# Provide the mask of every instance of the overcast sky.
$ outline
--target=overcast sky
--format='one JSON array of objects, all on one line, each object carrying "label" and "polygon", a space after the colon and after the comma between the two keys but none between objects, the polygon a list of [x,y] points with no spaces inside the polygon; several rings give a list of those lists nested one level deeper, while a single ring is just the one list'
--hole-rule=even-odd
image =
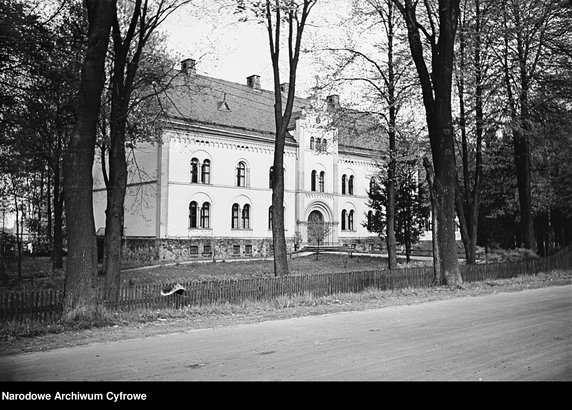
[{"label": "overcast sky", "polygon": [[[255,22],[238,22],[239,16],[233,14],[232,9],[220,10],[218,2],[208,9],[202,8],[198,11],[191,8],[177,12],[169,18],[162,27],[164,32],[168,35],[170,48],[178,58],[195,58],[198,62],[197,73],[240,83],[246,83],[246,77],[256,74],[261,76],[261,86],[266,89],[273,89],[272,68],[269,51],[268,38],[265,25]],[[311,13],[311,24],[304,33],[303,42],[306,46],[311,45],[317,35],[322,35],[326,31],[332,32],[336,29],[329,21],[324,19],[324,11],[332,2],[337,6],[336,10],[327,14],[333,19],[349,3],[345,0],[320,0]],[[311,56],[303,54],[300,61],[298,83],[299,95],[306,95],[316,81],[315,77],[319,70]],[[287,66],[284,61],[281,82],[287,82]],[[285,48],[282,56],[286,56]]]}]

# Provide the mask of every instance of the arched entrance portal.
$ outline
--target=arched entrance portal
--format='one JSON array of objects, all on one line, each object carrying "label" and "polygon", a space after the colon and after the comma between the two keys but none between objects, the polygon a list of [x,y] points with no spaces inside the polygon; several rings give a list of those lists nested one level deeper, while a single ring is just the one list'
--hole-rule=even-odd
[{"label": "arched entrance portal", "polygon": [[332,224],[326,222],[322,213],[318,210],[314,210],[308,215],[307,227],[308,243],[312,245],[323,245],[329,243],[331,239]]}]

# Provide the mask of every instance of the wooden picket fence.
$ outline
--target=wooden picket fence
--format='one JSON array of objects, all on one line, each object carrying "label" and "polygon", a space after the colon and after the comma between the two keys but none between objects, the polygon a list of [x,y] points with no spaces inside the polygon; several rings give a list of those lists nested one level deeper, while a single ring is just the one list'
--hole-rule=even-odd
[{"label": "wooden picket fence", "polygon": [[[393,290],[411,287],[430,287],[433,282],[433,267],[405,268],[393,271],[377,270],[307,275],[292,275],[284,277],[267,277],[202,281],[191,281],[179,284],[186,289],[181,293],[162,296],[161,291],[175,284],[154,284],[123,287],[120,292],[119,304],[101,303],[108,309],[118,311],[132,311],[142,309],[180,308],[186,306],[198,306],[216,303],[240,303],[247,300],[255,301],[268,300],[282,296],[300,295],[308,293],[317,297],[343,293],[357,293],[369,288],[381,290]],[[0,323],[10,321],[19,322],[30,321],[46,323],[56,322],[59,318],[62,310],[63,292],[58,290],[40,290],[33,292],[13,292],[0,295]],[[483,281],[529,275],[560,269],[572,269],[572,246],[553,255],[543,258],[530,259],[517,262],[468,265],[461,265],[461,274],[465,282]],[[104,300],[102,293],[99,299]]]}]

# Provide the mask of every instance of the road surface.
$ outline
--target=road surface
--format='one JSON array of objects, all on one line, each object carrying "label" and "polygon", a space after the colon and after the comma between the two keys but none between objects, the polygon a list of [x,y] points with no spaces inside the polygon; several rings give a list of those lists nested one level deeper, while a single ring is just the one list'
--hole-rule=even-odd
[{"label": "road surface", "polygon": [[289,381],[310,380],[340,381],[345,380],[385,380],[478,381],[521,380],[525,381],[572,380],[572,285],[468,297],[365,311],[341,313],[193,331],[117,342],[99,343],[50,351],[0,357],[0,380],[29,381],[198,381],[279,380]]}]

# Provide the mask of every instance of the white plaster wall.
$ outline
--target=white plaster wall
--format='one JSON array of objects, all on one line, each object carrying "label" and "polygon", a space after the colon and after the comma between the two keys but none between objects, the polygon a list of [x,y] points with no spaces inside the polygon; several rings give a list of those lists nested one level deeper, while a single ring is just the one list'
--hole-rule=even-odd
[{"label": "white plaster wall", "polygon": [[[136,145],[136,149],[127,151],[128,173],[128,186],[126,191],[125,204],[124,224],[126,236],[155,236],[156,234],[157,184],[156,180],[158,175],[157,158],[158,146],[149,142],[141,142]],[[100,152],[96,150],[92,174],[94,182],[93,202],[96,233],[103,234],[105,227],[105,214],[107,198],[103,176]]]},{"label": "white plaster wall", "polygon": [[[168,219],[166,237],[173,238],[186,238],[200,236],[252,238],[270,238],[272,234],[268,227],[268,209],[271,205],[272,192],[269,186],[269,171],[273,161],[273,146],[269,143],[265,144],[258,142],[249,143],[219,136],[202,135],[196,132],[190,132],[184,135],[179,134],[168,134],[169,142],[169,150]],[[294,202],[295,178],[294,172],[296,159],[294,150],[287,148],[285,159],[285,182],[286,236],[293,236],[295,227]],[[194,200],[201,206],[204,202],[210,202],[210,229],[189,229],[188,215],[189,203]],[[190,183],[190,160],[195,157],[202,163],[207,157],[211,162],[210,184]],[[246,204],[250,204],[250,229],[231,229],[232,205],[237,202],[241,208]],[[236,167],[240,161],[245,161],[248,170],[246,187],[236,187]]]},{"label": "white plaster wall", "polygon": [[[339,175],[339,213],[338,218],[341,218],[341,213],[344,208],[348,211],[354,209],[354,231],[341,231],[341,222],[339,226],[340,238],[371,237],[375,237],[377,234],[368,232],[366,227],[362,224],[367,221],[367,214],[370,209],[368,205],[368,190],[371,177],[377,170],[375,162],[362,157],[345,155],[340,156]],[[346,195],[341,195],[341,179],[344,174],[349,178],[350,174],[354,176],[354,184],[353,195],[348,195],[347,184],[346,185]]]}]

